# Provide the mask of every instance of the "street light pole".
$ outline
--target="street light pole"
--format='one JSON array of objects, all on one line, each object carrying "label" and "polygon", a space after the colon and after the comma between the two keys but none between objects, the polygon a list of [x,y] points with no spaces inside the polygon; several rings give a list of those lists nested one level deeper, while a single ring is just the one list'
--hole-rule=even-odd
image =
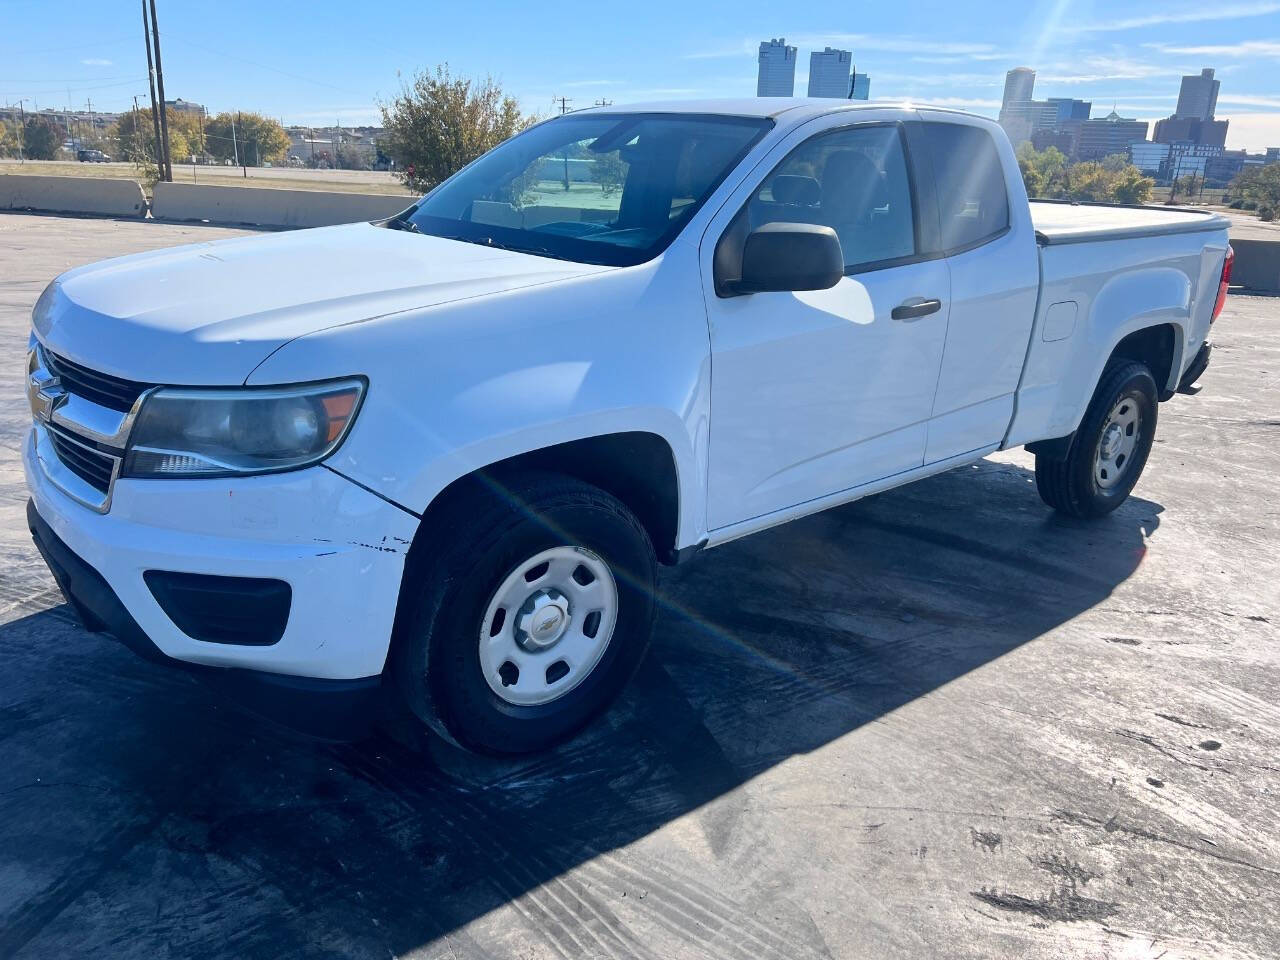
[{"label": "street light pole", "polygon": [[161,127],[156,97],[156,76],[153,63],[150,24],[148,19],[147,0],[142,0],[142,11],[148,71],[150,101],[156,149],[156,159],[158,175],[158,179],[164,179]]},{"label": "street light pole", "polygon": [[164,94],[163,75],[159,34],[155,0],[150,0],[151,26],[155,49],[155,61],[157,89],[159,99],[160,121],[161,133],[163,137],[164,177],[169,183],[173,181],[171,159],[167,134],[167,117]]}]

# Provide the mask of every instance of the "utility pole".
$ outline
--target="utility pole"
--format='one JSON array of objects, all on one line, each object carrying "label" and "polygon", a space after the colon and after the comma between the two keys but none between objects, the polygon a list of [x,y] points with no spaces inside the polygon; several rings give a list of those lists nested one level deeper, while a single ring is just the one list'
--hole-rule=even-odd
[{"label": "utility pole", "polygon": [[158,171],[158,179],[164,179],[164,168],[162,158],[162,148],[161,127],[156,98],[156,76],[153,63],[150,24],[148,19],[147,0],[142,0],[142,10],[144,29],[144,40],[146,48],[152,120],[156,147],[156,160]]},{"label": "utility pole", "polygon": [[155,50],[155,62],[159,103],[161,132],[164,140],[163,150],[165,174],[165,179],[169,182],[173,181],[171,160],[167,132],[167,117],[164,92],[160,42],[155,0],[150,0],[151,24]]},{"label": "utility pole", "polygon": [[138,123],[138,117],[140,110],[138,103],[138,97],[133,95],[134,111],[132,117],[133,123],[132,123],[134,139],[135,156],[142,156],[143,152],[141,146],[141,132]]},{"label": "utility pole", "polygon": [[[566,193],[570,191],[570,183],[568,150],[567,145],[563,156],[563,188]],[[562,96],[557,98],[553,97],[553,104],[558,100],[560,105],[560,111],[561,117],[568,112],[567,105],[573,99]]]},{"label": "utility pole", "polygon": [[25,111],[23,106],[26,98],[20,98],[18,104],[20,113],[19,136],[20,164],[25,164]]},{"label": "utility pole", "polygon": [[[233,149],[235,153],[237,161],[242,167],[243,178],[247,180],[247,157],[239,152],[236,134],[236,124],[233,124],[232,130],[233,136]],[[237,122],[243,134],[243,129],[240,111],[237,111]]]}]

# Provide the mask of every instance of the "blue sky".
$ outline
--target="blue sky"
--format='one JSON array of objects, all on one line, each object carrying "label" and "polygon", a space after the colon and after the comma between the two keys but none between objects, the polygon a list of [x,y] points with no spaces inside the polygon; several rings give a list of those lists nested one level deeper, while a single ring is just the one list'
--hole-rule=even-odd
[{"label": "blue sky", "polygon": [[[754,95],[756,46],[761,39],[782,36],[800,49],[796,91],[803,93],[809,51],[828,45],[851,49],[858,70],[872,75],[872,97],[943,103],[995,115],[1006,69],[1023,64],[1038,69],[1036,95],[1092,98],[1096,117],[1116,106],[1123,115],[1153,120],[1172,112],[1180,76],[1212,65],[1223,83],[1217,116],[1231,119],[1228,146],[1257,150],[1280,142],[1280,0],[1129,2],[960,3],[905,0],[894,4],[737,2],[723,6],[659,0],[639,4],[407,2],[184,0],[158,0],[167,95],[202,102],[212,109],[255,109],[297,124],[375,123],[377,101],[391,99],[405,76],[447,60],[456,73],[495,76],[532,112],[547,113],[557,95],[583,107],[601,97],[616,101]],[[122,110],[147,89],[139,5],[121,0],[0,0],[0,102],[35,101],[42,107],[81,106],[91,98],[95,109]]]}]

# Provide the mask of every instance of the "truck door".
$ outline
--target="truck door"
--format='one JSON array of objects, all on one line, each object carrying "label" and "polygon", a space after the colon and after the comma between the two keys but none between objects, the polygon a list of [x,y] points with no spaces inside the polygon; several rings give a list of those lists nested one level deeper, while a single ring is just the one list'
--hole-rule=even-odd
[{"label": "truck door", "polygon": [[[949,282],[945,261],[922,255],[916,194],[901,123],[851,122],[846,113],[806,124],[781,143],[762,165],[763,179],[750,178],[715,220],[703,240],[704,281],[711,334],[712,374],[708,488],[708,525],[711,530],[760,517],[921,466],[947,329]],[[819,223],[833,227],[841,242],[847,272],[835,287],[820,291],[717,296],[706,247],[741,242],[750,230],[774,221]]]},{"label": "truck door", "polygon": [[947,114],[920,113],[925,121],[912,130],[913,158],[931,166],[936,189],[939,224],[939,249],[946,255],[951,283],[951,300],[946,343],[927,445],[926,462],[932,463],[1000,443],[1008,430],[1034,319],[1039,289],[1039,255],[1016,159],[1004,135],[994,136],[989,121]]}]

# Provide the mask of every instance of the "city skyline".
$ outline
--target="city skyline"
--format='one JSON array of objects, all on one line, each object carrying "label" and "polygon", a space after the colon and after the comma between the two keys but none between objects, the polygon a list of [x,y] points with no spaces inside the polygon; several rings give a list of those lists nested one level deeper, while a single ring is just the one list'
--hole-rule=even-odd
[{"label": "city skyline", "polygon": [[[528,112],[551,113],[551,97],[566,96],[573,108],[604,98],[617,102],[754,95],[760,39],[785,36],[798,50],[794,92],[806,92],[810,53],[827,47],[850,50],[858,72],[871,74],[876,99],[937,103],[996,116],[1007,70],[1024,64],[1038,71],[1038,95],[1091,100],[1098,115],[1111,110],[1153,123],[1175,114],[1181,77],[1211,66],[1222,86],[1215,115],[1230,122],[1227,147],[1260,150],[1280,143],[1280,82],[1274,68],[1280,56],[1280,1],[1229,2],[1214,8],[1162,3],[1127,4],[1123,14],[1111,13],[1101,4],[1033,3],[1017,11],[963,10],[932,1],[861,11],[852,23],[845,4],[816,4],[794,20],[767,4],[747,0],[736,7],[729,32],[723,16],[658,1],[642,12],[619,13],[605,29],[583,17],[507,31],[477,29],[479,18],[467,9],[380,9],[376,20],[330,0],[315,0],[302,18],[286,4],[267,7],[227,1],[212,18],[202,9],[159,0],[167,95],[206,103],[211,111],[251,108],[293,124],[350,125],[378,123],[377,101],[394,98],[402,79],[447,60],[455,74],[498,78]],[[140,29],[133,5],[16,0],[6,6],[7,43],[0,41],[0,106],[23,98],[28,106],[82,109],[91,97],[95,109],[126,110],[146,88]],[[484,23],[514,23],[519,6],[497,1]]]}]

